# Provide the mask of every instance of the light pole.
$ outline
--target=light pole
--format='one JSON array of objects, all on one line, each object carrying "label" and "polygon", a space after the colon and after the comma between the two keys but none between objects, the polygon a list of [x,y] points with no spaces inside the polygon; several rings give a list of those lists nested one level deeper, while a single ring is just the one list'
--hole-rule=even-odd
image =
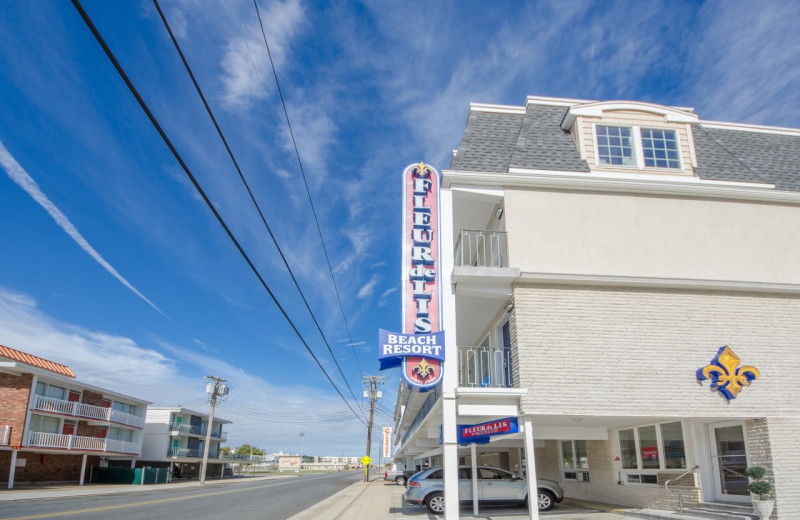
[{"label": "light pole", "polygon": [[299,434],[301,442],[300,458],[298,466],[298,472],[299,474],[302,466],[303,452],[304,432]]}]

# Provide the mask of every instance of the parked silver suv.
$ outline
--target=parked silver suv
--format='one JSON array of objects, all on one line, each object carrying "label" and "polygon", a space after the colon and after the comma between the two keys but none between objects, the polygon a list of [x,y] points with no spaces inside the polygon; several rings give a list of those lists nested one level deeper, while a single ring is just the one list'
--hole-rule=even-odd
[{"label": "parked silver suv", "polygon": [[[508,471],[492,467],[482,466],[477,468],[479,504],[505,503],[513,503],[526,504],[528,500],[526,480],[521,477]],[[418,505],[425,505],[432,514],[440,514],[444,513],[443,480],[443,469],[434,467],[421,471],[408,479],[406,492],[402,497],[407,503]],[[563,491],[557,482],[537,478],[537,500],[539,512],[551,509],[555,503],[560,503],[563,499]],[[459,498],[462,503],[472,503],[472,471],[470,466],[459,466]]]}]

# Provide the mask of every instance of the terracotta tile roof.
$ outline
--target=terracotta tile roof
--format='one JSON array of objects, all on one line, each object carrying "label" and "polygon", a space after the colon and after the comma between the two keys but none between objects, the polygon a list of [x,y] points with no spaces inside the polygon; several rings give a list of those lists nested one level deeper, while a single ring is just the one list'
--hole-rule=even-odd
[{"label": "terracotta tile roof", "polygon": [[35,367],[47,370],[70,377],[75,378],[76,376],[72,370],[68,366],[57,363],[32,355],[4,346],[0,344],[0,356],[24,363]]}]

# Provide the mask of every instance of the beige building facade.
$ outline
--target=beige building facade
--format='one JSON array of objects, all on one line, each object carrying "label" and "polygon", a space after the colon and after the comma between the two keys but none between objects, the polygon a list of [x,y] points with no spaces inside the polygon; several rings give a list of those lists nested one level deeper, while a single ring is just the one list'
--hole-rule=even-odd
[{"label": "beige building facade", "polygon": [[[445,370],[455,374],[451,385],[424,394],[401,386],[396,410],[397,454],[408,466],[443,465],[447,471],[447,435],[440,445],[441,425],[467,425],[504,417],[518,417],[521,433],[496,437],[476,449],[478,461],[525,474],[530,459],[538,477],[559,481],[567,497],[674,512],[681,506],[701,516],[714,507],[733,514],[751,510],[745,467],[764,466],[776,488],[774,519],[800,518],[799,448],[800,402],[794,378],[800,357],[800,130],[703,121],[692,109],[642,103],[529,97],[523,107],[471,105],[463,140],[442,180],[443,263],[447,267],[445,323],[448,344]],[[470,462],[470,447],[457,448],[458,463]],[[455,414],[447,414],[447,399],[455,400]]]}]

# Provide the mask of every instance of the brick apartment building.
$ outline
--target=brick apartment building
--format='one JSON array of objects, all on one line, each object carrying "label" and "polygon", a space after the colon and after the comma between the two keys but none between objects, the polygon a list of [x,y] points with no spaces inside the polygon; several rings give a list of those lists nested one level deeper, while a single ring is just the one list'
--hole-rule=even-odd
[{"label": "brick apartment building", "polygon": [[[488,444],[477,446],[477,462],[559,481],[565,496],[641,508],[677,511],[679,498],[700,518],[745,514],[752,507],[744,468],[763,465],[776,488],[773,519],[800,519],[799,450],[800,402],[795,383],[800,347],[800,130],[702,120],[691,108],[625,101],[600,101],[529,97],[523,106],[471,105],[462,142],[441,178],[442,282],[446,361],[442,385],[426,393],[401,385],[396,408],[397,457],[409,467],[445,466],[445,504],[458,495],[457,464],[471,463],[470,447],[458,445],[455,427],[512,417],[519,421],[520,433],[493,436]],[[458,514],[447,505],[445,519]]]},{"label": "brick apartment building", "polygon": [[149,402],[80,382],[69,367],[4,346],[0,345],[0,478],[8,482],[8,488],[13,488],[15,482],[76,482],[82,485],[92,467],[123,466],[132,468],[141,451],[145,413]]}]

